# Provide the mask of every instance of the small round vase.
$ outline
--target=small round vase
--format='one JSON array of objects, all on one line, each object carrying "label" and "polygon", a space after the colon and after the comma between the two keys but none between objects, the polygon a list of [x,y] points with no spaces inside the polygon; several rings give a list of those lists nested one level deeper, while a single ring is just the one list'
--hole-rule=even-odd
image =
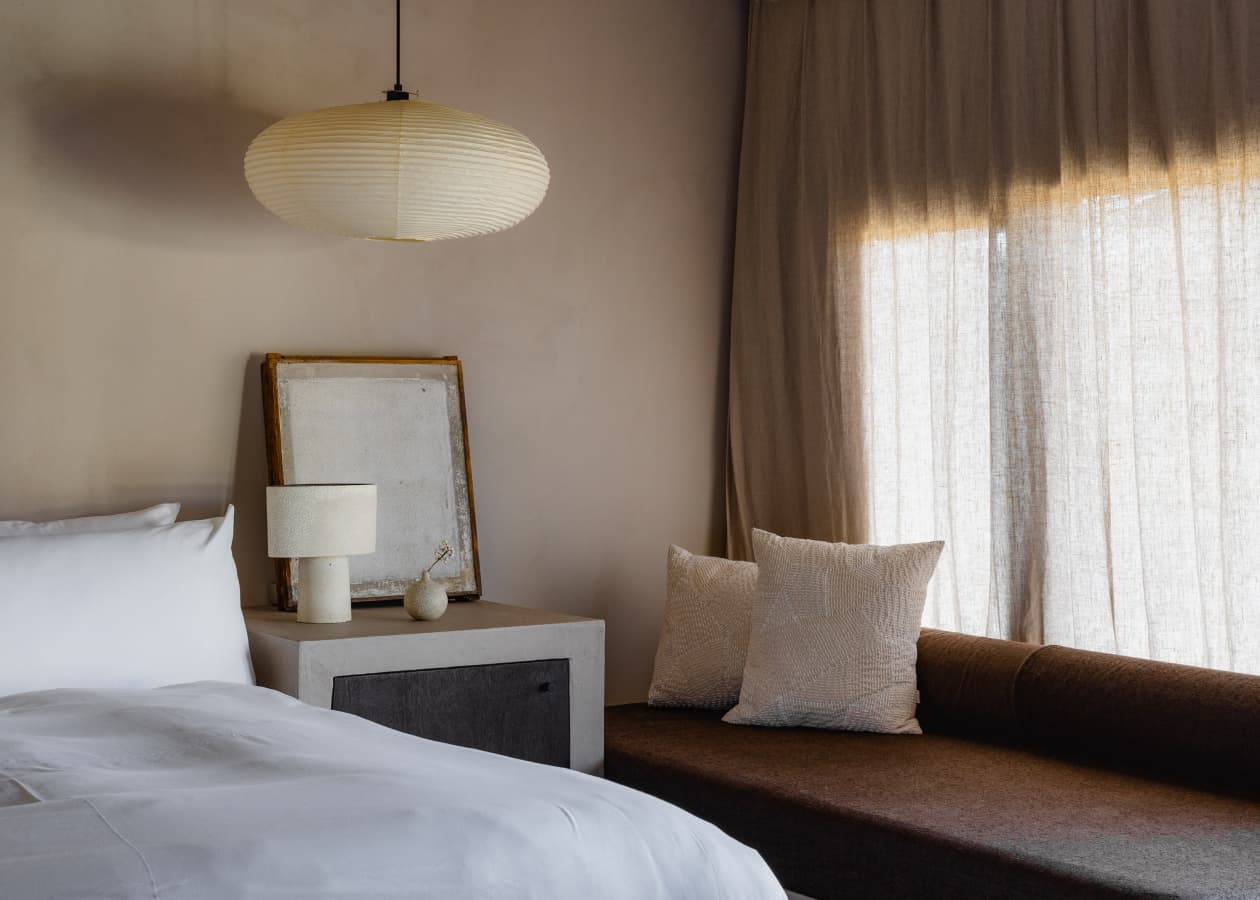
[{"label": "small round vase", "polygon": [[408,587],[404,595],[404,607],[409,616],[416,620],[430,621],[439,619],[446,611],[448,604],[448,596],[443,586],[431,579],[429,572],[423,572],[421,577]]}]

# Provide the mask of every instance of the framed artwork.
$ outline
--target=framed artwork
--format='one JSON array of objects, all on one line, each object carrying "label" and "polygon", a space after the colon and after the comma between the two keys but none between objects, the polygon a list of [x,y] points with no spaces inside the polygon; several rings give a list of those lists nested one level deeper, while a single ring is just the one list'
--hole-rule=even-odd
[{"label": "framed artwork", "polygon": [[[398,599],[445,542],[454,551],[434,567],[431,576],[445,586],[451,599],[480,596],[481,587],[462,369],[458,357],[432,359],[288,356],[272,353],[263,362],[262,389],[270,484],[333,483],[368,483],[377,484],[377,552],[350,558],[351,596],[356,601]],[[294,610],[300,589],[297,560],[277,559],[277,605]]]}]

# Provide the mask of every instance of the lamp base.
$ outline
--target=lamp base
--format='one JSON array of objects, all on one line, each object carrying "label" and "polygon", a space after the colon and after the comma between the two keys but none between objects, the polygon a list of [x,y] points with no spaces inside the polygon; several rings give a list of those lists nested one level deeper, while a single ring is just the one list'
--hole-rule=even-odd
[{"label": "lamp base", "polygon": [[352,612],[348,560],[345,556],[335,557],[305,557],[299,559],[297,621],[304,623],[337,623],[351,621]]}]

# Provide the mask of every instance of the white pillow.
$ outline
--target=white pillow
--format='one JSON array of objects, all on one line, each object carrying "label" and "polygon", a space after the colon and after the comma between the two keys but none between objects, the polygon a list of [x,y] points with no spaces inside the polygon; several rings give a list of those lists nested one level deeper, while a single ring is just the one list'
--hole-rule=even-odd
[{"label": "white pillow", "polygon": [[234,512],[230,506],[224,517],[131,531],[20,536],[0,540],[0,695],[55,688],[145,688],[207,679],[253,684],[236,570],[231,551]]},{"label": "white pillow", "polygon": [[0,537],[78,533],[93,533],[121,531],[170,525],[174,523],[180,510],[180,503],[163,503],[142,510],[120,514],[82,517],[50,521],[40,523],[18,520],[0,521]]},{"label": "white pillow", "polygon": [[916,645],[927,588],[944,545],[941,541],[893,546],[855,545],[785,538],[754,528],[753,543],[758,570],[758,588],[739,703],[722,721],[747,725],[798,726],[904,734],[921,734],[916,717]]}]

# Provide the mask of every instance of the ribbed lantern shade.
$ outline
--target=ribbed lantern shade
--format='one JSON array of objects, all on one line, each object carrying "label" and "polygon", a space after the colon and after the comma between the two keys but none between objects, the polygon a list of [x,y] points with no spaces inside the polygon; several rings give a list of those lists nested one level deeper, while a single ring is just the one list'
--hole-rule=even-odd
[{"label": "ribbed lantern shade", "polygon": [[549,183],[549,167],[536,145],[515,129],[475,114],[418,100],[392,100],[327,108],[283,119],[261,132],[250,145],[245,155],[245,175],[251,189],[262,205],[286,221],[315,230],[362,238],[425,241],[472,236],[503,230],[523,220],[541,203]]}]

